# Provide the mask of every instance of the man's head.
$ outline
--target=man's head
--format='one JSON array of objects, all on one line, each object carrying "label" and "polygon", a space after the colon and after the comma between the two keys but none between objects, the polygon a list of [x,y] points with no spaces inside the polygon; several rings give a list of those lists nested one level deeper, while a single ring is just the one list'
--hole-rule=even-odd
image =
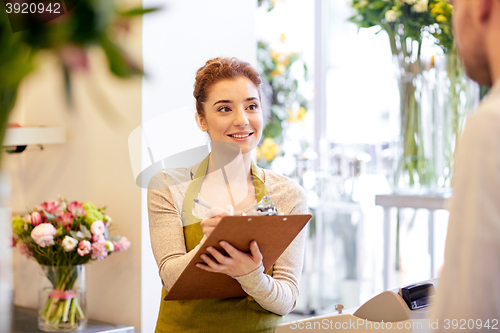
[{"label": "man's head", "polygon": [[453,28],[458,50],[463,60],[466,70],[468,76],[482,85],[486,85],[491,86],[496,80],[500,79],[500,0],[449,0],[454,7],[453,22]]}]

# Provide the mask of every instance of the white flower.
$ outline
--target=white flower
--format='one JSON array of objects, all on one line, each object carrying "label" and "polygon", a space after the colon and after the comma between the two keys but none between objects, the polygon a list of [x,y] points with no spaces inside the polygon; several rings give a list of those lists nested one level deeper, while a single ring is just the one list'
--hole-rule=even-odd
[{"label": "white flower", "polygon": [[386,22],[395,22],[397,18],[397,13],[393,10],[388,10],[385,14],[385,18]]},{"label": "white flower", "polygon": [[418,0],[418,1],[413,7],[414,11],[420,13],[422,13],[428,11],[428,0]]},{"label": "white flower", "polygon": [[103,222],[99,220],[94,222],[93,222],[91,226],[91,230],[92,234],[97,235],[103,235],[105,230],[105,227]]},{"label": "white flower", "polygon": [[49,223],[42,223],[34,228],[31,233],[31,236],[36,243],[41,247],[49,246],[54,245],[54,242],[53,238],[57,231],[53,225]]},{"label": "white flower", "polygon": [[412,5],[416,3],[418,1],[416,0],[405,0],[405,1],[407,4]]},{"label": "white flower", "polygon": [[75,239],[69,236],[65,236],[65,237],[62,242],[62,245],[65,251],[68,252],[74,250],[78,244],[78,241]]}]

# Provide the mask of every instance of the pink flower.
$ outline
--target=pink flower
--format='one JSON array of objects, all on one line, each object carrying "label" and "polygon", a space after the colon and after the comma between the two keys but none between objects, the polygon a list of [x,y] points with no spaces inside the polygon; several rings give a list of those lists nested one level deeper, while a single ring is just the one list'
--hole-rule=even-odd
[{"label": "pink flower", "polygon": [[96,234],[92,235],[92,242],[104,242],[106,241],[104,237],[104,235],[100,234],[102,235],[94,235]]},{"label": "pink flower", "polygon": [[26,223],[31,223],[31,215],[29,214],[25,214],[23,217],[23,221]]},{"label": "pink flower", "polygon": [[47,213],[51,214],[55,214],[57,210],[58,206],[58,203],[55,201],[51,201],[49,202],[45,202],[40,205],[40,207],[46,211]]},{"label": "pink flower", "polygon": [[85,49],[75,45],[69,44],[60,48],[60,56],[64,64],[71,70],[77,70],[86,71],[89,69],[89,65],[88,56]]},{"label": "pink flower", "polygon": [[103,242],[94,242],[92,245],[92,256],[91,254],[92,259],[99,260],[97,261],[104,259],[108,254],[108,248],[106,247],[106,243],[105,241]]},{"label": "pink flower", "polygon": [[64,214],[67,208],[67,206],[65,202],[61,200],[59,200],[58,205],[58,207],[55,213],[56,216],[60,216],[60,215]]},{"label": "pink flower", "polygon": [[41,224],[42,222],[42,218],[39,212],[35,211],[31,214],[31,224],[35,227]]},{"label": "pink flower", "polygon": [[74,216],[85,216],[86,213],[81,202],[73,201],[74,202],[70,202],[68,209]]},{"label": "pink flower", "polygon": [[119,241],[113,242],[114,248],[114,253],[121,252],[127,250],[131,245],[130,241],[125,237],[121,237],[121,238]]},{"label": "pink flower", "polygon": [[16,247],[20,253],[29,259],[30,258],[34,255],[33,254],[29,247],[23,242],[20,240],[19,240],[16,245]]},{"label": "pink flower", "polygon": [[94,222],[93,222],[91,226],[91,230],[92,234],[97,235],[103,235],[105,231],[105,227],[103,222],[99,220]]},{"label": "pink flower", "polygon": [[74,218],[72,214],[73,213],[68,212],[64,214],[61,214],[63,215],[57,217],[56,220],[59,224],[67,229],[69,229],[73,223],[74,222]]},{"label": "pink flower", "polygon": [[54,245],[54,240],[53,240],[55,233],[56,235],[56,230],[54,226],[52,224],[46,223],[42,223],[37,226],[32,230],[31,235],[33,239],[38,245],[42,247]]},{"label": "pink flower", "polygon": [[79,243],[77,251],[80,256],[84,256],[90,253],[91,248],[91,244],[90,242],[86,240],[83,240]]}]

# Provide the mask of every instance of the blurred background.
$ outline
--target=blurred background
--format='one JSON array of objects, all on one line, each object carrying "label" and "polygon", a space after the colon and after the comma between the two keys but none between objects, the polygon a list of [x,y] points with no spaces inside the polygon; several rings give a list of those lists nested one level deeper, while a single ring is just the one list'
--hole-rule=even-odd
[{"label": "blurred background", "polygon": [[[136,186],[134,168],[145,169],[151,162],[145,141],[132,150],[128,136],[138,127],[166,115],[169,120],[189,125],[194,102],[192,94],[195,73],[208,59],[218,56],[234,56],[254,64],[264,79],[264,105],[267,121],[262,141],[255,153],[258,164],[294,179],[306,189],[312,218],[308,226],[309,235],[298,304],[286,320],[333,312],[335,304],[342,303],[345,308],[356,307],[386,289],[437,277],[444,253],[448,215],[445,209],[453,183],[453,153],[467,114],[474,109],[485,91],[464,77],[450,31],[451,10],[447,0],[417,1],[394,10],[391,1],[283,0],[204,1],[156,0],[117,0],[112,7],[101,1],[79,1],[71,11],[53,21],[13,33],[7,16],[2,13],[0,82],[3,145],[1,161],[1,310],[6,325],[12,305],[37,308],[38,265],[12,249],[11,217],[59,195],[72,200],[90,200],[113,216],[116,233],[126,234],[133,246],[127,252],[86,266],[88,318],[135,327],[136,332],[154,332],[160,300],[161,283],[151,248],[145,190]],[[37,138],[13,141],[13,126],[24,128],[50,127],[63,132],[56,140]],[[201,137],[190,136],[180,126],[168,126],[167,136],[196,144]],[[78,25],[78,14],[95,25]]]}]

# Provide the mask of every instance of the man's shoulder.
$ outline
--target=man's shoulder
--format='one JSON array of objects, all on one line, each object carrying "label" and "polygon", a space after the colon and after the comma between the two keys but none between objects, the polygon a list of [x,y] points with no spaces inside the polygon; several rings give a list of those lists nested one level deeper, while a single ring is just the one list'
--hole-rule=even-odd
[{"label": "man's shoulder", "polygon": [[479,105],[477,109],[469,118],[474,119],[476,118],[484,121],[485,119],[492,120],[500,120],[500,94],[496,92],[496,94],[486,97]]},{"label": "man's shoulder", "polygon": [[475,135],[481,136],[500,133],[500,95],[492,96],[481,102],[476,111],[475,111],[467,118],[465,128],[465,132],[472,133]]}]

